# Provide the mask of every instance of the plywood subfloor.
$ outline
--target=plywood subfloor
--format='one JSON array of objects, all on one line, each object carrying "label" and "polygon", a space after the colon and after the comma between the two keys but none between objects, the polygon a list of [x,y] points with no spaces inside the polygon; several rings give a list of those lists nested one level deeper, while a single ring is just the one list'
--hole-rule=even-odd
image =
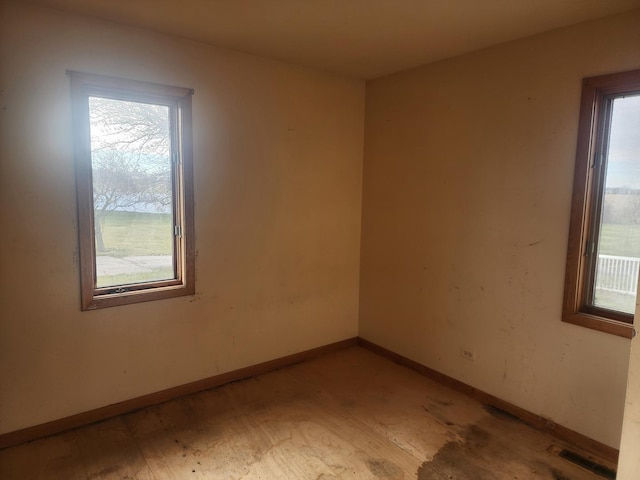
[{"label": "plywood subfloor", "polygon": [[556,452],[567,446],[544,433],[532,429],[513,418],[482,406],[475,401],[359,347],[354,347],[297,365],[118,417],[69,432],[0,451],[0,476],[3,480],[72,479],[138,479],[142,480],[189,479],[354,479],[484,480],[505,479],[597,480],[602,478],[559,457]]}]

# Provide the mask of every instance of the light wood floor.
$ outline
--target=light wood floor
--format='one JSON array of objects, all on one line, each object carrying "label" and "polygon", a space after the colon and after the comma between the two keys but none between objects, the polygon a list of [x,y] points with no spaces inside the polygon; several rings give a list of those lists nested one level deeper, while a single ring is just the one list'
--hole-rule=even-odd
[{"label": "light wood floor", "polygon": [[125,415],[69,432],[0,451],[0,478],[4,480],[73,479],[156,479],[356,479],[483,480],[506,479],[599,480],[603,479],[556,455],[566,445],[504,414],[486,409],[475,401],[359,347],[354,347],[297,365]]}]

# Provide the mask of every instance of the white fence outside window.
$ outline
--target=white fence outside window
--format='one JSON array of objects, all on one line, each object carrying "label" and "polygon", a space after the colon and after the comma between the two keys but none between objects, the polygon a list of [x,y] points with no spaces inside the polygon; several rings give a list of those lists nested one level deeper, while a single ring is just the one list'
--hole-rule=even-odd
[{"label": "white fence outside window", "polygon": [[636,295],[638,284],[638,274],[640,266],[640,258],[605,255],[599,255],[596,276],[596,289],[604,290],[618,293],[631,294]]}]

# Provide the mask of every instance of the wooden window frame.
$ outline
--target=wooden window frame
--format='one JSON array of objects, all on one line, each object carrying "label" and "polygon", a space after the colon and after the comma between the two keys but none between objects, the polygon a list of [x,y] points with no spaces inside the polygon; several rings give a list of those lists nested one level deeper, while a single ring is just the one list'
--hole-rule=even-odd
[{"label": "wooden window frame", "polygon": [[[71,86],[71,102],[76,178],[81,300],[81,310],[90,310],[195,294],[195,249],[194,220],[191,103],[192,89],[79,72],[69,71]],[[174,191],[174,220],[179,227],[174,238],[174,270],[176,279],[144,282],[108,287],[97,287],[96,272],[95,221],[93,211],[93,194],[89,105],[89,96],[95,96],[120,100],[148,103],[169,106],[171,121],[172,153],[178,160],[173,162],[172,182]]]},{"label": "wooden window frame", "polygon": [[583,79],[574,178],[567,257],[564,299],[562,321],[631,339],[636,334],[633,327],[634,315],[592,306],[587,301],[588,292],[593,288],[589,279],[591,271],[588,256],[588,244],[594,223],[599,221],[599,213],[595,207],[603,193],[603,178],[595,167],[597,158],[603,150],[608,134],[610,118],[603,118],[608,114],[606,107],[610,97],[640,92],[640,70],[630,71],[587,78]]}]

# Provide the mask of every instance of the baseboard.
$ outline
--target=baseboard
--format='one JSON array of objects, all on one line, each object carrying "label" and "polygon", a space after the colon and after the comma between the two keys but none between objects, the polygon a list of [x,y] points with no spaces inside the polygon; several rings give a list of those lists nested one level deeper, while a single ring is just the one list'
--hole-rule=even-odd
[{"label": "baseboard", "polygon": [[455,390],[466,394],[484,404],[490,405],[511,414],[531,426],[549,433],[555,437],[612,463],[617,464],[619,452],[618,450],[554,422],[546,418],[528,411],[467,384],[378,345],[359,337],[357,342],[360,346],[416,371],[425,376],[430,378]]},{"label": "baseboard", "polygon": [[189,383],[53,421],[0,435],[0,449],[12,446],[59,433],[171,400],[180,397],[296,364],[331,352],[358,345],[402,365],[406,366],[426,376],[457,391],[467,394],[482,403],[496,407],[520,419],[524,422],[610,462],[617,463],[619,451],[541,416],[528,411],[394,352],[362,338],[356,337],[341,341],[272,360],[230,372]]},{"label": "baseboard", "polygon": [[0,449],[16,445],[90,424],[99,421],[161,403],[180,397],[265,373],[296,364],[319,356],[324,354],[357,345],[358,339],[354,337],[345,340],[279,358],[244,368],[185,384],[142,396],[53,421],[0,435]]}]

